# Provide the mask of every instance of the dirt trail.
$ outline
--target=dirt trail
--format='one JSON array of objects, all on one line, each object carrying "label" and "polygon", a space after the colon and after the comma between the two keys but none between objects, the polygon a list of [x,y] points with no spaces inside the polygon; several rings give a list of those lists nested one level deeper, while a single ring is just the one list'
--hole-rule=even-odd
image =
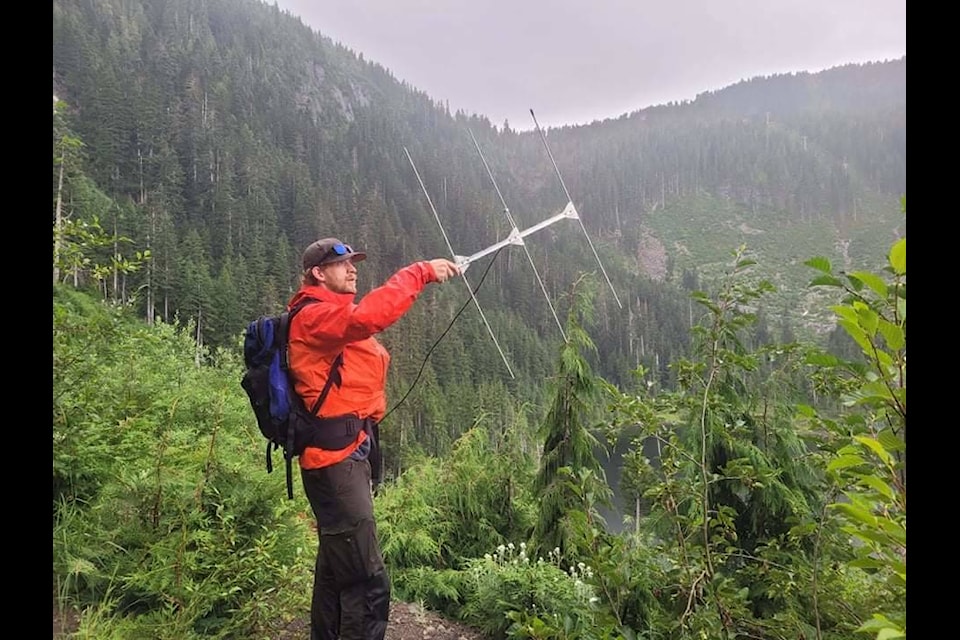
[{"label": "dirt trail", "polygon": [[[484,636],[477,631],[458,622],[449,620],[433,612],[425,610],[417,604],[392,602],[390,617],[385,640],[484,640]],[[71,632],[76,630],[78,619],[74,613],[60,611],[57,605],[56,593],[54,593],[53,612],[53,640],[66,640]],[[304,618],[293,622],[277,633],[273,640],[309,640],[309,621]]]}]

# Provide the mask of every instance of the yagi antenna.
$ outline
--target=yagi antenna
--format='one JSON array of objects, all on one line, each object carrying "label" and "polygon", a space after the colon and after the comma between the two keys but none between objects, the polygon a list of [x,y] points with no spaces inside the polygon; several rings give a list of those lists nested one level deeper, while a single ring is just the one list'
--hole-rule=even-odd
[{"label": "yagi antenna", "polygon": [[[508,362],[504,353],[483,312],[475,295],[474,291],[466,277],[466,266],[461,264],[461,274],[482,319],[506,367],[512,378],[515,378],[514,373]],[[444,230],[438,214],[434,206],[421,177],[406,147],[404,147],[404,151],[414,171],[425,196],[451,254],[459,264],[461,259],[456,255]]]},{"label": "yagi antenna", "polygon": [[567,199],[567,204],[560,212],[520,232],[478,143],[472,131],[468,130],[485,168],[502,204],[504,213],[511,227],[509,234],[506,238],[468,256],[459,255],[454,250],[417,168],[408,150],[404,147],[405,154],[412,167],[453,259],[461,269],[461,274],[476,307],[499,353],[511,376],[515,376],[498,341],[481,308],[474,291],[466,277],[466,270],[472,262],[512,244],[522,246],[525,252],[563,338],[567,342],[567,337],[544,285],[525,243],[524,238],[563,219],[574,218],[578,220],[581,228],[619,307],[622,305],[570,196],[544,134],[531,108],[530,112],[537,130],[555,170]]},{"label": "yagi antenna", "polygon": [[[537,130],[549,157],[552,163],[568,202],[567,207],[572,208],[576,211],[571,197],[564,182],[556,162],[550,149],[543,131],[536,119],[533,109],[529,109]],[[622,310],[622,305],[602,263],[579,215],[570,216],[575,217],[580,222],[580,226],[594,255],[606,281],[611,290],[618,305]]]},{"label": "yagi antenna", "polygon": [[522,246],[535,275],[542,292],[550,308],[552,314],[563,338],[564,342],[567,342],[567,338],[559,319],[530,253],[522,239],[522,236],[497,184],[479,145],[472,131],[468,130],[489,177],[497,193],[503,207],[503,211],[511,227],[511,236],[515,235],[520,238],[519,244]]}]

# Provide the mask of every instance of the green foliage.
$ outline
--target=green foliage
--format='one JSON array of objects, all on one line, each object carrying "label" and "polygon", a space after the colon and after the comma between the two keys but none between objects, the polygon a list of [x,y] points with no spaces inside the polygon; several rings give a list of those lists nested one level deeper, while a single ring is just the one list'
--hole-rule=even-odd
[{"label": "green foliage", "polygon": [[[543,434],[545,444],[538,469],[523,411],[490,414],[480,405],[471,428],[455,441],[447,457],[412,457],[403,473],[383,486],[375,503],[382,545],[398,599],[413,600],[468,622],[495,638],[671,639],[738,638],[845,640],[858,631],[884,638],[905,637],[905,348],[905,241],[895,243],[886,277],[833,273],[827,260],[810,263],[846,296],[835,312],[862,352],[856,362],[794,345],[765,344],[750,350],[754,313],[767,285],[743,276],[753,265],[743,252],[735,253],[727,279],[714,294],[693,293],[705,315],[694,331],[694,358],[678,361],[675,393],[640,384],[641,394],[625,394],[594,376],[581,351],[592,344],[578,323],[571,321]],[[316,540],[303,505],[283,500],[283,484],[263,474],[261,442],[238,384],[239,363],[234,352],[198,349],[193,324],[143,326],[122,306],[105,304],[67,286],[54,289],[54,579],[62,605],[82,609],[77,637],[202,638],[268,636],[287,618],[307,610]],[[598,417],[601,389],[608,391],[608,437],[616,438],[621,424],[639,433],[627,456],[627,484],[645,506],[634,532],[612,535],[597,511],[610,492],[593,459],[571,443],[594,444],[586,426]],[[518,540],[545,541],[545,532],[565,541],[542,555]],[[810,391],[840,399],[830,403],[795,402]],[[643,456],[643,440],[659,443],[656,461]],[[547,506],[561,516],[544,528]],[[813,385],[796,383],[803,371]]]},{"label": "green foliage", "polygon": [[[645,220],[654,235],[668,249],[673,269],[672,280],[682,285],[685,273],[696,271],[701,288],[716,284],[723,280],[728,260],[727,248],[746,243],[757,261],[752,278],[769,280],[777,288],[765,296],[767,306],[790,324],[805,341],[816,342],[833,323],[829,307],[834,300],[827,290],[806,288],[810,273],[805,265],[810,256],[848,265],[851,270],[866,270],[874,268],[877,256],[887,247],[889,229],[899,224],[898,212],[889,197],[870,206],[869,212],[856,215],[835,213],[838,219],[830,221],[831,209],[827,207],[813,215],[804,215],[790,208],[781,208],[768,202],[752,207],[745,207],[715,194],[694,193],[679,196],[664,207],[657,207]],[[797,175],[787,174],[784,179],[795,179]],[[688,284],[687,289],[698,288]]]},{"label": "green foliage", "polygon": [[422,462],[414,465],[393,482],[384,484],[379,491],[375,506],[378,523],[378,535],[385,560],[393,572],[421,566],[443,566],[443,557],[441,551],[441,541],[446,538],[446,530],[451,524],[441,517],[441,508],[436,501],[436,490],[441,484],[441,465],[427,458]]},{"label": "green foliage", "polygon": [[[54,164],[55,180],[53,230],[53,262],[54,282],[72,280],[76,285],[93,283],[104,298],[108,297],[108,281],[112,278],[118,279],[137,272],[150,257],[150,250],[135,250],[132,257],[123,253],[134,243],[131,239],[115,232],[109,233],[103,227],[100,220],[109,213],[115,213],[120,207],[88,177],[82,172],[83,141],[72,132],[65,116],[66,105],[61,101],[54,106]],[[116,300],[119,292],[114,285],[112,297]]]},{"label": "green foliage", "polygon": [[269,482],[263,469],[261,440],[239,385],[240,364],[227,353],[208,354],[212,364],[197,364],[191,328],[166,325],[148,327],[130,318],[127,310],[98,303],[69,288],[54,289],[54,383],[53,438],[54,573],[63,605],[83,609],[80,624],[87,636],[181,638],[248,636],[308,606],[315,541],[301,507],[283,499],[282,482]]},{"label": "green foliage", "polygon": [[[752,352],[747,339],[759,298],[770,290],[768,284],[745,277],[753,262],[742,249],[735,254],[728,273],[713,295],[695,291],[693,296],[706,312],[694,330],[694,359],[678,361],[678,392],[626,397],[610,387],[612,406],[620,423],[640,427],[635,452],[628,454],[628,481],[650,510],[635,533],[658,551],[663,564],[648,565],[652,596],[643,609],[649,622],[668,637],[846,637],[856,628],[857,612],[886,598],[876,596],[876,581],[842,565],[849,557],[848,541],[837,522],[828,517],[829,488],[827,463],[834,448],[818,433],[802,432],[785,402],[803,400],[807,385],[792,382],[814,362],[833,362],[828,356],[807,357],[807,350],[787,345],[766,345]],[[660,455],[654,468],[638,453],[645,438],[654,438]],[[613,565],[600,574],[612,584],[624,583],[626,571]],[[841,389],[834,377],[822,375],[825,389]]]},{"label": "green foliage", "polygon": [[450,455],[443,459],[424,456],[417,459],[396,479],[383,485],[375,503],[381,547],[391,576],[394,598],[423,603],[432,609],[459,617],[466,598],[465,587],[469,574],[466,567],[486,549],[526,535],[532,525],[534,511],[527,488],[532,478],[532,462],[515,446],[517,433],[508,425],[504,426],[503,441],[477,424],[457,440]]},{"label": "green foliage", "polygon": [[56,267],[64,274],[64,278],[76,277],[85,280],[90,279],[105,298],[107,297],[107,281],[115,274],[127,275],[136,272],[150,256],[150,251],[135,251],[132,258],[119,253],[112,253],[102,262],[97,256],[121,245],[127,245],[131,243],[130,239],[107,233],[102,227],[98,218],[94,216],[91,221],[81,220],[65,220],[59,229],[55,230],[60,249]]},{"label": "green foliage", "polygon": [[[843,531],[853,537],[856,553],[846,565],[887,581],[886,590],[891,596],[884,612],[876,612],[856,630],[866,633],[876,633],[876,639],[905,637],[906,633],[906,303],[906,239],[904,235],[890,247],[883,276],[868,272],[835,273],[827,259],[814,259],[807,264],[821,272],[810,284],[839,288],[844,294],[842,302],[832,307],[839,324],[861,349],[863,360],[853,363],[835,359],[828,361],[845,389],[844,406],[850,410],[838,422],[821,415],[807,413],[819,426],[835,433],[841,444],[827,466],[830,477],[846,499],[830,504],[844,522]],[[905,196],[900,205],[906,214]]]},{"label": "green foliage", "polygon": [[557,625],[572,624],[581,629],[591,629],[598,620],[594,590],[586,581],[592,574],[592,570],[582,563],[566,568],[559,551],[555,550],[549,553],[546,559],[541,557],[534,559],[527,555],[526,545],[510,543],[500,546],[493,552],[471,561],[465,571],[464,598],[466,602],[460,615],[466,621],[493,638],[516,637],[547,637],[526,635],[525,628],[533,623],[527,618],[534,615],[544,625]]},{"label": "green foliage", "polygon": [[526,535],[532,523],[532,508],[527,488],[533,464],[508,444],[501,451],[496,448],[485,430],[475,426],[458,439],[450,456],[444,459],[425,457],[417,461],[394,482],[384,485],[375,504],[382,550],[388,566],[396,573],[422,566],[438,569],[461,568],[467,559],[479,557],[485,550],[511,539]]},{"label": "green foliage", "polygon": [[[558,548],[561,554],[571,557],[578,556],[591,527],[602,528],[602,520],[595,508],[595,504],[609,504],[610,491],[595,453],[598,442],[589,430],[599,387],[581,351],[594,350],[594,345],[581,325],[593,312],[592,299],[593,289],[591,279],[583,279],[575,285],[571,309],[568,315],[566,333],[568,338],[561,348],[559,369],[553,384],[553,394],[549,411],[541,427],[543,451],[533,489],[539,504],[538,518],[532,534],[533,547],[540,556]],[[579,514],[585,515],[587,522],[578,524]]]},{"label": "green foliage", "polygon": [[617,536],[595,536],[585,560],[594,569],[587,577],[596,595],[599,612],[596,618],[605,622],[602,626],[625,638],[653,637],[669,623],[669,615],[657,598],[663,594],[663,586],[669,583],[668,568],[670,564],[662,553],[662,548],[651,538],[645,535],[621,535]]},{"label": "green foliage", "polygon": [[424,565],[405,569],[397,570],[391,569],[392,597],[399,601],[420,603],[431,610],[441,612],[454,618],[460,615],[463,599],[463,584],[466,576],[463,570],[445,569],[436,569],[431,566]]},{"label": "green foliage", "polygon": [[[551,146],[582,206],[625,309],[601,297],[556,359],[555,329],[526,263],[505,250],[479,298],[519,377],[503,383],[503,367],[479,319],[465,315],[433,355],[418,391],[383,430],[395,483],[385,485],[376,504],[396,590],[455,613],[469,605],[479,623],[487,603],[496,619],[482,621],[516,637],[849,638],[857,627],[889,637],[905,628],[905,410],[905,241],[893,244],[883,276],[870,258],[898,225],[886,200],[905,185],[905,65],[903,61],[756,81],[699,97],[692,105],[658,107],[588,127],[551,131]],[[284,502],[282,479],[264,475],[261,442],[237,383],[237,336],[247,320],[281,306],[294,290],[299,249],[317,234],[342,236],[370,252],[361,285],[374,286],[410,260],[435,254],[441,245],[416,180],[394,151],[405,142],[438,200],[455,248],[475,248],[503,238],[505,230],[464,129],[467,124],[489,150],[509,202],[534,216],[560,208],[552,167],[531,135],[496,130],[484,117],[456,114],[281,11],[256,0],[163,3],[54,1],[54,90],[84,109],[55,105],[53,128],[54,279],[120,304],[107,306],[60,285],[54,291],[53,489],[55,574],[62,600],[83,606],[82,638],[261,636],[294,609],[305,611],[315,541],[303,503]],[[626,482],[645,507],[632,537],[608,535],[596,511],[610,491],[588,457],[589,432],[563,431],[545,447],[536,501],[532,492],[540,452],[530,424],[591,427],[599,419],[640,428]],[[482,583],[470,573],[491,548],[528,537],[535,524],[546,550],[556,538],[593,569],[591,607],[572,599],[554,570],[486,567]],[[406,391],[436,334],[463,301],[463,290],[443,287],[426,295],[384,341],[395,341],[390,397]],[[551,292],[567,287],[593,259],[576,230],[557,224],[548,243],[528,244]],[[781,314],[783,333],[803,334],[834,324],[830,307],[842,326],[828,355],[768,344],[764,315]],[[809,254],[823,284],[797,294],[792,285]],[[645,260],[658,243],[666,254],[662,284]],[[755,253],[739,256],[731,274],[723,248],[748,241]],[[602,413],[600,375],[610,379],[616,416]],[[687,289],[717,290],[688,300],[672,289],[679,278]],[[551,611],[526,607],[527,592],[554,603]],[[659,459],[643,460],[643,441],[658,443]],[[640,364],[646,372],[639,395],[629,390]],[[159,325],[151,330],[130,321],[132,310]],[[506,585],[510,603],[498,605],[496,590]],[[693,322],[693,306],[705,311],[704,324]],[[802,396],[799,418],[790,408]]]},{"label": "green foliage", "polygon": [[[399,266],[446,250],[417,181],[398,149],[407,145],[439,207],[454,249],[468,251],[502,239],[508,231],[465,128],[469,127],[485,149],[522,228],[567,205],[535,133],[499,130],[482,116],[451,113],[448,108],[279,9],[259,0],[219,0],[167,4],[136,0],[121,8],[111,0],[81,3],[55,0],[52,7],[54,91],[68,103],[56,106],[53,141],[53,197],[88,223],[94,214],[111,237],[131,239],[119,252],[132,262],[137,251],[151,258],[136,271],[113,269],[105,284],[111,298],[133,302],[144,318],[195,323],[198,344],[229,348],[248,320],[282,306],[296,285],[298,252],[317,235],[337,235],[363,247],[371,257],[360,272],[361,289],[375,286]],[[672,286],[684,271],[712,280],[724,248],[747,240],[759,251],[769,279],[786,286],[805,255],[845,256],[836,245],[846,241],[856,269],[879,237],[888,234],[886,196],[905,181],[905,64],[904,60],[823,72],[812,82],[800,76],[757,81],[698,98],[695,105],[664,106],[586,127],[553,131],[551,144],[625,308],[601,296],[591,332],[597,348],[594,371],[625,388],[639,362],[656,372],[657,384],[675,386],[668,364],[688,351],[688,301]],[[528,265],[515,247],[506,248],[479,298],[518,376],[508,384],[509,405],[544,405],[541,381],[555,369],[556,328]],[[463,395],[507,377],[483,325],[466,315],[432,357],[435,379],[408,414],[401,414],[405,441],[390,449],[399,457],[419,445],[430,455],[443,455],[472,419],[460,419],[447,399]],[[441,324],[463,300],[463,289],[443,287],[436,305],[416,305],[396,340],[391,384],[406,390]],[[561,291],[596,261],[573,220],[551,226],[548,241],[527,244],[548,292]],[[772,314],[819,309],[781,285]],[[113,246],[89,255],[95,264],[112,267]],[[664,262],[648,269],[647,238]]]}]

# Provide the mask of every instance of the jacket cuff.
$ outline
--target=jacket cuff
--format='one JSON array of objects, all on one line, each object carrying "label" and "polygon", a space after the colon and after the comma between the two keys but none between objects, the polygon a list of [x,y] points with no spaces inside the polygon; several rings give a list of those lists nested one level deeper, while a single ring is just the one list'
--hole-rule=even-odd
[{"label": "jacket cuff", "polygon": [[430,261],[425,260],[420,262],[422,266],[425,276],[425,283],[434,283],[440,281],[435,270]]}]

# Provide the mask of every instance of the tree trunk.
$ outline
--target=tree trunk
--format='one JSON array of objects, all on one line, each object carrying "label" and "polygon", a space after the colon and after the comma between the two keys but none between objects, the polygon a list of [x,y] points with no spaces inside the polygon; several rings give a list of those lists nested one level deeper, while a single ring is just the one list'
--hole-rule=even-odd
[{"label": "tree trunk", "polygon": [[62,154],[58,179],[58,185],[56,201],[55,214],[54,246],[53,249],[53,283],[56,284],[60,278],[59,257],[61,241],[62,225],[62,192],[64,176],[64,172],[65,154]]}]

